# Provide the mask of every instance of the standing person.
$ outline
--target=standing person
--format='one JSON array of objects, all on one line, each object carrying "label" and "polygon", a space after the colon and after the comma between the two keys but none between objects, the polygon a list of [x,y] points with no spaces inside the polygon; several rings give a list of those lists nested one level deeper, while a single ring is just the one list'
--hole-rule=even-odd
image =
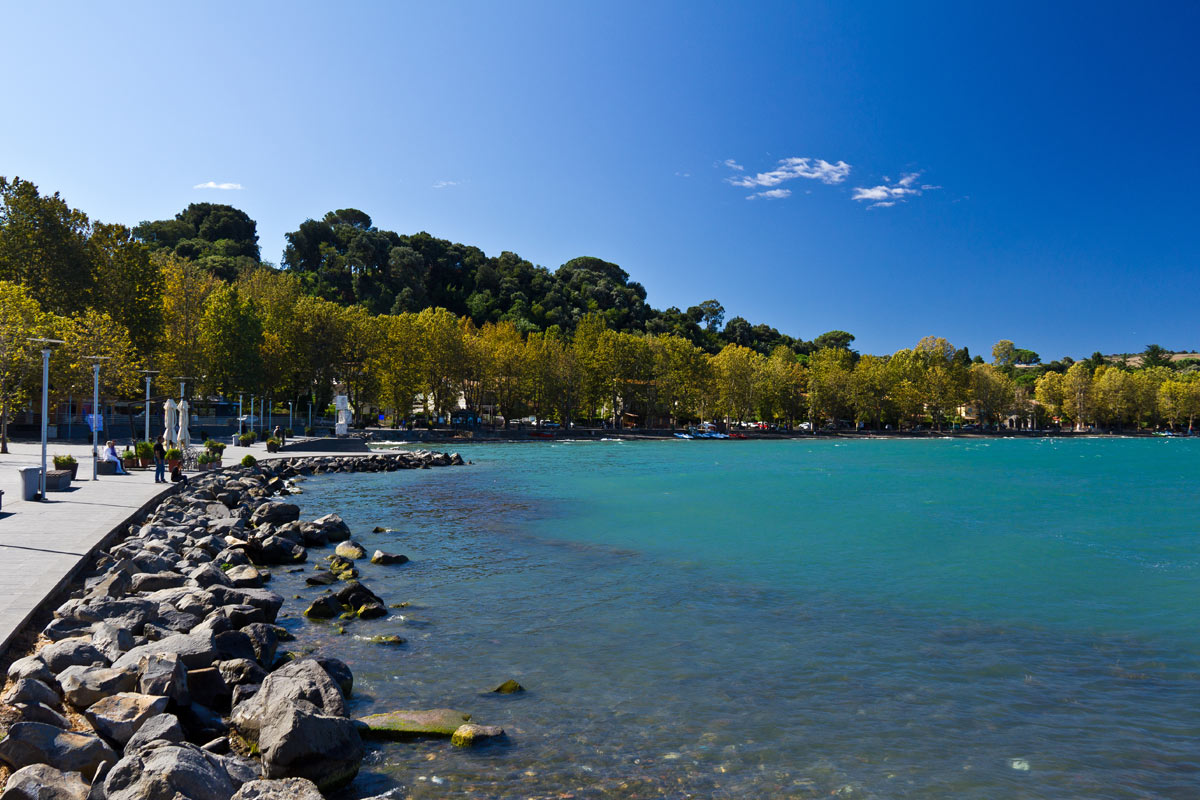
[{"label": "standing person", "polygon": [[155,464],[155,483],[166,483],[165,470],[166,465],[165,456],[165,450],[163,442],[163,437],[159,435],[153,447],[153,453]]},{"label": "standing person", "polygon": [[283,434],[281,426],[276,425],[272,432],[272,437],[279,441],[282,446],[283,443]]}]

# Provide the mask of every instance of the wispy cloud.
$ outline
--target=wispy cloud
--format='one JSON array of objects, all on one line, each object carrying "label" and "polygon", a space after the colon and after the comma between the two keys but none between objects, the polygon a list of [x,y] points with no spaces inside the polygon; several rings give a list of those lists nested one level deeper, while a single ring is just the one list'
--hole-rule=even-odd
[{"label": "wispy cloud", "polygon": [[790,197],[792,193],[790,189],[771,189],[746,196],[746,200],[753,200],[758,198],[773,199],[781,199]]},{"label": "wispy cloud", "polygon": [[243,186],[239,183],[226,182],[220,183],[211,180],[207,182],[194,185],[192,189],[238,190],[242,190]]},{"label": "wispy cloud", "polygon": [[885,176],[884,183],[871,187],[855,187],[852,197],[854,201],[869,203],[868,209],[893,207],[898,203],[906,202],[911,197],[919,196],[925,191],[938,190],[940,186],[928,184],[916,185],[921,172],[904,174],[898,181],[893,182]]},{"label": "wispy cloud", "polygon": [[722,165],[730,169],[738,171],[744,171],[744,167],[733,159],[731,158],[719,163]]},{"label": "wispy cloud", "polygon": [[436,182],[432,184],[432,188],[438,189],[447,188],[455,186],[460,185],[460,181],[441,180]]},{"label": "wispy cloud", "polygon": [[837,184],[843,182],[851,170],[851,166],[843,161],[831,163],[822,159],[815,159],[804,157],[791,157],[780,160],[775,169],[751,175],[729,177],[725,180],[732,185],[745,188],[774,187],[786,181],[800,178],[818,180],[826,184]]}]

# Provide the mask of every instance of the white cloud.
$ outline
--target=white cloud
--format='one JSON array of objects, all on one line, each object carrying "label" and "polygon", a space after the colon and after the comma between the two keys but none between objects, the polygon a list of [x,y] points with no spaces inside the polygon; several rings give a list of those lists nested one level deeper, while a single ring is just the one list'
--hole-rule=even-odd
[{"label": "white cloud", "polygon": [[460,181],[441,180],[443,181],[438,181],[432,184],[432,188],[439,189],[451,187],[455,186],[460,185]]},{"label": "white cloud", "polygon": [[782,199],[791,196],[792,192],[788,189],[772,189],[750,195],[745,199],[752,200],[757,198],[776,199]]},{"label": "white cloud", "polygon": [[730,184],[744,188],[767,187],[777,186],[785,181],[801,178],[818,180],[827,184],[835,184],[843,182],[851,170],[850,165],[843,161],[831,163],[821,159],[791,157],[780,160],[776,168],[770,171],[739,177],[726,178]]},{"label": "white cloud", "polygon": [[894,207],[897,203],[906,202],[910,197],[919,196],[925,191],[940,189],[942,187],[927,184],[923,184],[918,187],[914,185],[920,176],[920,172],[904,174],[898,181],[892,182],[888,177],[884,177],[884,183],[871,187],[855,187],[852,197],[854,201],[869,203],[868,209]]},{"label": "white cloud", "polygon": [[210,180],[210,181],[193,186],[193,189],[205,189],[228,190],[242,190],[243,186],[238,183],[233,183],[229,182],[219,183]]},{"label": "white cloud", "polygon": [[733,159],[727,159],[721,163],[726,167],[738,171],[744,171],[744,166],[738,163]]}]

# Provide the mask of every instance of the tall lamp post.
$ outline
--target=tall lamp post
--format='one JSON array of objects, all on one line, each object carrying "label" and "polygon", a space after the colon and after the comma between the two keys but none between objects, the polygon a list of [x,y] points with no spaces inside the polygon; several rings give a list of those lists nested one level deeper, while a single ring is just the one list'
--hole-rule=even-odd
[{"label": "tall lamp post", "polygon": [[63,344],[65,341],[42,338],[35,338],[31,337],[28,341],[42,343],[41,351],[43,358],[43,382],[41,420],[41,471],[39,485],[40,499],[46,501],[46,479],[48,424],[48,393],[49,359],[52,351],[48,345],[55,344]]},{"label": "tall lamp post", "polygon": [[140,370],[145,376],[146,387],[144,412],[145,416],[144,441],[149,441],[150,429],[150,406],[151,376],[160,372],[153,370]]},{"label": "tall lamp post", "polygon": [[93,399],[92,414],[90,423],[93,435],[93,447],[92,451],[93,463],[93,481],[98,480],[97,472],[98,452],[98,433],[102,420],[102,416],[99,412],[99,373],[102,360],[110,360],[110,356],[86,356],[87,360],[93,361]]},{"label": "tall lamp post", "polygon": [[293,401],[289,399],[288,403],[289,409],[289,424],[288,426],[289,430],[293,430]]},{"label": "tall lamp post", "polygon": [[[242,431],[242,427],[243,405],[243,393],[239,391],[238,414],[238,418],[239,422],[238,429],[239,435]],[[233,442],[236,444],[239,442]]]}]

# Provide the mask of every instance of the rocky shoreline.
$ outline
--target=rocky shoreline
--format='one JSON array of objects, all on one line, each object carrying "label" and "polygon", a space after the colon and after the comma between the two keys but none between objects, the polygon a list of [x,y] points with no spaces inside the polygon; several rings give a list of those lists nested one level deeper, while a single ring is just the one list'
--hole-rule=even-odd
[{"label": "rocky shoreline", "polygon": [[[313,800],[353,782],[365,752],[363,739],[393,740],[443,735],[460,747],[505,736],[500,728],[470,723],[469,715],[449,709],[405,709],[355,720],[348,717],[346,700],[354,689],[348,665],[333,657],[299,656],[280,647],[292,634],[275,623],[286,600],[265,587],[273,567],[306,563],[310,549],[337,545],[337,552],[315,562],[308,584],[329,587],[302,613],[316,619],[370,619],[387,615],[387,604],[359,580],[355,562],[367,556],[336,513],[302,523],[298,506],[284,500],[306,476],[463,465],[458,454],[406,451],[382,455],[297,457],[202,474],[165,499],[143,519],[130,524],[128,536],[99,555],[42,632],[31,654],[11,662],[0,707],[5,736],[0,742],[0,763],[9,774],[0,800],[266,800]],[[381,565],[405,563],[405,556],[377,551],[370,560]]]}]

